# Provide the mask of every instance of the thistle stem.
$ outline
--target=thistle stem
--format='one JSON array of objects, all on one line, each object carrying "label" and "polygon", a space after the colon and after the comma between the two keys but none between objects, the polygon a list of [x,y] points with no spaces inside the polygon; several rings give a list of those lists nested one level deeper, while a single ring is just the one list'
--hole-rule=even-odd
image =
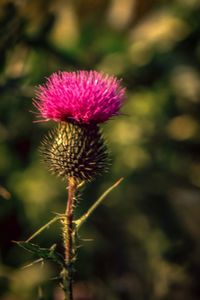
[{"label": "thistle stem", "polygon": [[65,213],[65,217],[62,223],[63,223],[63,234],[65,253],[65,257],[66,269],[64,272],[63,278],[63,282],[65,293],[65,300],[73,300],[72,281],[73,283],[73,206],[75,197],[76,185],[73,179],[69,177],[68,182],[68,197],[66,209]]}]

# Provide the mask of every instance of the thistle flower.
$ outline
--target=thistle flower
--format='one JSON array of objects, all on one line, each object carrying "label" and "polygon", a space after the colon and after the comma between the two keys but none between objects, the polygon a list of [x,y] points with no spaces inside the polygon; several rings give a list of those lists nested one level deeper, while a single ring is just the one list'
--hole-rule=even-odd
[{"label": "thistle flower", "polygon": [[54,73],[48,78],[46,83],[38,88],[37,92],[37,96],[34,102],[35,107],[39,110],[41,116],[44,120],[65,121],[75,120],[80,123],[99,123],[104,122],[113,116],[118,115],[124,99],[125,88],[121,87],[120,82],[115,77],[106,75],[103,73],[95,71],[80,71],[76,72],[62,72]]}]

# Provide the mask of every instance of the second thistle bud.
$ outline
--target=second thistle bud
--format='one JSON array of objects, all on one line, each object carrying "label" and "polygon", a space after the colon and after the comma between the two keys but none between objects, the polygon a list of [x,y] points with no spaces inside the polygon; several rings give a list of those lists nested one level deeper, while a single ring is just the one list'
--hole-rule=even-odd
[{"label": "second thistle bud", "polygon": [[95,124],[91,125],[83,125],[73,122],[62,122],[45,137],[42,144],[41,150],[44,156],[45,161],[47,162],[50,170],[54,173],[61,177],[71,177],[78,183],[85,181],[90,181],[97,175],[103,172],[107,168],[108,160],[107,149],[105,145],[98,126]]}]

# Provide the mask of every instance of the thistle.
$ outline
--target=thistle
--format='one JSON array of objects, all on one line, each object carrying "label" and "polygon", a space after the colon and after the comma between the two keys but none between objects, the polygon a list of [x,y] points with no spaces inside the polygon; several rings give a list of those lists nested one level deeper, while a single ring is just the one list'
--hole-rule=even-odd
[{"label": "thistle", "polygon": [[73,300],[72,288],[73,270],[72,266],[74,259],[75,247],[73,221],[73,214],[75,195],[77,189],[80,184],[90,181],[99,174],[105,171],[108,165],[108,154],[98,123],[102,123],[119,114],[119,112],[124,100],[125,89],[121,86],[121,82],[114,77],[106,75],[100,72],[92,71],[80,71],[78,72],[60,72],[52,74],[47,80],[44,85],[38,87],[34,101],[34,105],[39,111],[38,117],[43,121],[53,120],[58,123],[57,127],[50,131],[43,140],[41,148],[42,153],[50,171],[67,180],[68,197],[65,216],[62,220],[63,230],[63,237],[65,252],[65,267],[62,273],[63,281],[63,288],[67,299]]}]

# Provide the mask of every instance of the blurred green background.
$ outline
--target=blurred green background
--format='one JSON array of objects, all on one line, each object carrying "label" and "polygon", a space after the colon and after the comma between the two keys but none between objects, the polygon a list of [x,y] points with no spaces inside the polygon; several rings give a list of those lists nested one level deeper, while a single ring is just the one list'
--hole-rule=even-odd
[{"label": "blurred green background", "polygon": [[[198,300],[200,292],[199,280],[200,274],[200,90],[200,0],[153,1],[149,0],[64,0],[20,0],[16,1],[0,0],[0,213],[0,300],[63,299],[55,278],[58,273],[57,267],[49,263],[42,266],[38,264],[26,269],[21,268],[35,259],[33,255],[13,244],[11,240],[24,240],[37,229],[53,217],[53,212],[63,213],[66,200],[65,183],[48,173],[37,152],[41,139],[53,123],[33,123],[34,119],[32,100],[36,85],[44,82],[45,77],[58,70],[96,69],[122,78],[127,90],[127,99],[121,116],[102,126],[112,154],[112,166],[110,172],[87,186],[80,195],[76,216],[81,215],[96,199],[101,193],[120,177],[125,177],[124,181],[107,199],[84,226],[80,237],[94,240],[82,243],[77,260],[74,289],[75,300]],[[45,248],[58,243],[58,251],[62,251],[60,224],[53,226],[34,240]]]}]

